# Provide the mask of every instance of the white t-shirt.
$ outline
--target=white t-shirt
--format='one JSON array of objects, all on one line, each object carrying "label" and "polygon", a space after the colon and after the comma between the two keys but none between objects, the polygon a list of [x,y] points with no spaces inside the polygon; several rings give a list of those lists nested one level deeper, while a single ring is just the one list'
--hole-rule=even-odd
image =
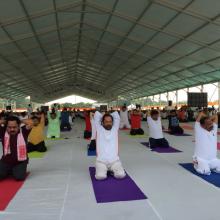
[{"label": "white t-shirt", "polygon": [[115,112],[111,114],[113,117],[113,126],[111,130],[106,130],[101,124],[101,122],[103,115],[99,112],[97,110],[94,116],[95,125],[97,133],[96,141],[97,151],[97,161],[100,161],[106,163],[111,163],[116,161],[119,160],[118,151],[118,133],[120,121],[120,118],[118,112]]},{"label": "white t-shirt", "polygon": [[197,156],[198,157],[202,159],[209,160],[215,159],[217,156],[217,131],[218,127],[216,123],[213,124],[213,130],[210,131],[210,132],[203,128],[201,126],[199,122],[195,122],[195,152],[193,157],[195,160]]},{"label": "white t-shirt", "polygon": [[121,122],[127,123],[128,121],[128,111],[127,110],[125,111],[120,111],[120,118]]},{"label": "white t-shirt", "polygon": [[[28,119],[28,115],[24,116],[26,117],[20,116],[19,115],[19,119],[22,120]],[[21,127],[25,126],[25,124],[23,123],[21,123],[20,126]]]},{"label": "white t-shirt", "polygon": [[95,140],[96,138],[96,128],[94,118],[93,116],[90,121],[91,122],[92,132],[91,140]]},{"label": "white t-shirt", "polygon": [[159,139],[163,138],[162,126],[161,122],[161,118],[159,117],[158,116],[158,120],[153,120],[149,115],[147,118],[147,121],[149,129],[149,133],[150,137],[155,139]]}]

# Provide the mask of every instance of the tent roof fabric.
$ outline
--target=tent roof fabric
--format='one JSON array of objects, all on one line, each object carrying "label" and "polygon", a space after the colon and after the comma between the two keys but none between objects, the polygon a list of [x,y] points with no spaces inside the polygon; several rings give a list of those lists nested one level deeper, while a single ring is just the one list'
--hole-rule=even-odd
[{"label": "tent roof fabric", "polygon": [[165,92],[212,82],[220,81],[220,0],[212,0],[110,0],[106,1],[98,0],[9,0],[0,2],[0,74],[1,78],[0,97],[18,98],[30,95],[33,101],[44,102],[69,95],[74,93],[85,97],[101,101],[114,100],[119,96],[125,98],[134,98],[153,95]]}]

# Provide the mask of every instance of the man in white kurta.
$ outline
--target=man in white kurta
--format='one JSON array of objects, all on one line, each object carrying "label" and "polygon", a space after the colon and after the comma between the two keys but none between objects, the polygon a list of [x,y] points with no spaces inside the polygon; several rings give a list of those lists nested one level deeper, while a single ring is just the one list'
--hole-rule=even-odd
[{"label": "man in white kurta", "polygon": [[96,166],[96,172],[95,176],[97,180],[102,180],[107,178],[107,171],[112,171],[114,175],[115,178],[124,178],[126,175],[119,158],[118,153],[118,133],[120,121],[120,118],[118,112],[115,112],[111,114],[107,114],[103,115],[100,112],[96,111],[94,117],[95,124],[96,128],[96,135],[97,133],[96,142],[97,148],[96,153],[97,151]]},{"label": "man in white kurta", "polygon": [[130,129],[130,126],[128,118],[128,112],[126,107],[124,106],[123,106],[121,111],[120,112],[120,129],[126,128]]},{"label": "man in white kurta", "polygon": [[147,121],[149,129],[149,142],[150,148],[161,147],[169,147],[169,145],[168,141],[164,138],[162,130],[162,127],[161,118],[158,111],[156,110],[151,110],[151,111],[149,114],[148,112]]},{"label": "man in white kurta", "polygon": [[218,119],[217,115],[210,117],[206,116],[203,112],[201,112],[198,117],[195,123],[195,150],[193,158],[194,167],[197,172],[201,174],[210,175],[212,171],[220,173],[220,161],[217,157],[217,139]]}]

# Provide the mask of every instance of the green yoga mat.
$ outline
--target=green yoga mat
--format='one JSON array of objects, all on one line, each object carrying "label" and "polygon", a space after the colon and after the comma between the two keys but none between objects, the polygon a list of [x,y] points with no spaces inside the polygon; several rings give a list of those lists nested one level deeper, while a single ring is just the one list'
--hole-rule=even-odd
[{"label": "green yoga mat", "polygon": [[28,157],[31,159],[36,158],[43,158],[44,157],[46,152],[37,152],[36,151],[28,153]]},{"label": "green yoga mat", "polygon": [[142,135],[130,135],[129,133],[129,137],[134,138],[148,138],[148,136],[146,134]]},{"label": "green yoga mat", "polygon": [[61,138],[46,138],[46,140],[63,140],[68,139],[70,138],[65,138],[59,137]]},{"label": "green yoga mat", "polygon": [[28,157],[31,159],[36,158],[43,158],[48,151],[50,147],[51,146],[47,146],[47,151],[45,152],[39,152],[35,151],[28,153]]}]

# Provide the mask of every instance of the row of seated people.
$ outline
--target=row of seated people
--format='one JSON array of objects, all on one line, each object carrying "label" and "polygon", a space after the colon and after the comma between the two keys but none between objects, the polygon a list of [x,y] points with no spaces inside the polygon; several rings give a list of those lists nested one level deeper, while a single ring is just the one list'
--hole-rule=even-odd
[{"label": "row of seated people", "polygon": [[[21,128],[21,123],[18,117],[10,116],[4,120],[0,120],[0,132],[3,148],[3,155],[0,161],[0,179],[3,179],[12,174],[16,180],[22,180],[25,178],[28,161],[28,144],[30,140],[30,133],[34,131],[34,122],[31,126],[26,120],[21,121],[26,125]],[[102,180],[107,178],[108,171],[112,172],[115,178],[123,179],[126,175],[118,154],[118,131],[120,127],[120,117],[117,111],[113,112],[101,113],[97,111],[94,113],[90,113],[90,118],[92,118],[94,123],[91,125],[94,126],[96,135],[95,135],[97,155],[96,160],[96,172],[95,176],[97,180]],[[216,172],[220,172],[220,161],[217,157],[217,125],[218,119],[217,115],[210,117],[203,112],[202,111],[199,115],[195,124],[195,152],[193,158],[194,167],[197,172],[208,175],[210,174],[212,170]],[[163,138],[161,119],[158,111],[151,111],[148,115],[147,119],[149,128],[150,138],[150,147],[155,147],[158,145],[166,147],[170,144]],[[43,123],[44,114],[41,114],[41,119],[39,123]]]},{"label": "row of seated people", "polygon": [[[220,161],[217,157],[217,131],[218,115],[208,116],[205,112],[201,111],[199,114],[195,123],[195,151],[193,156],[193,160],[194,168],[198,173],[206,175],[210,175],[211,171],[215,172],[220,173]],[[110,165],[104,161],[103,162],[99,156],[99,152],[104,153],[101,148],[103,147],[108,148],[113,147],[115,142],[115,146],[117,146],[116,142],[116,138],[118,137],[117,133],[114,129],[114,134],[111,138],[111,144],[106,140],[110,140],[105,131],[106,130],[110,132],[112,127],[105,123],[105,119],[107,119],[106,122],[115,124],[117,119],[117,127],[120,128],[119,117],[117,112],[113,114],[117,115],[116,119],[108,114],[103,114],[103,119],[100,113],[92,114],[94,122],[94,129],[96,133],[96,138],[98,155],[96,165],[96,179],[102,179],[106,178],[106,173],[109,169],[114,171],[114,163],[110,164]],[[157,110],[153,110],[150,112],[148,112],[147,121],[149,129],[149,143],[151,148],[159,147],[169,147],[168,141],[164,138],[163,134],[160,114]],[[118,156],[117,157],[117,166],[119,167],[120,173],[116,174],[115,172],[115,177],[119,178],[123,178],[125,174]],[[177,121],[171,118],[177,117],[175,111],[171,111],[170,118],[171,124],[176,125]],[[99,116],[101,123],[97,126],[96,115],[100,115]],[[104,143],[104,138],[106,142]],[[209,148],[206,147],[209,146]]]},{"label": "row of seated people", "polygon": [[[152,148],[156,146],[169,147],[169,145],[166,139],[164,138],[163,133],[163,127],[161,121],[160,112],[156,110],[151,110],[153,111],[148,111],[147,121],[149,129],[150,136],[149,141],[150,145]],[[141,121],[140,110],[136,109],[132,111],[131,118],[131,125],[130,125],[128,117],[128,113],[126,107],[122,107],[121,111],[120,112],[120,123],[119,127],[120,129],[124,129],[125,128],[130,129],[130,135],[143,135],[144,131],[141,127]],[[92,116],[93,112],[86,112],[85,115],[85,121],[86,127],[84,131],[84,138],[87,139],[91,139],[91,141],[89,145],[89,150],[95,150],[96,148],[96,132],[95,127],[94,120]],[[171,111],[170,113],[169,120],[169,125],[168,130],[170,134],[183,134],[184,130],[179,126],[179,122],[175,111]]]}]

